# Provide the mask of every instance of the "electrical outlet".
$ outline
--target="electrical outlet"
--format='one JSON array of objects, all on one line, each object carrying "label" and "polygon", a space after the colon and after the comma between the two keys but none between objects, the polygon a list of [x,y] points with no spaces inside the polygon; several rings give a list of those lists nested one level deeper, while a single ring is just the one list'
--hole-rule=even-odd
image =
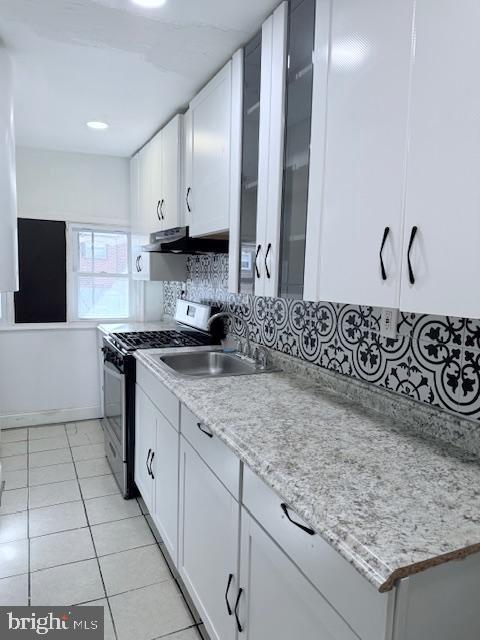
[{"label": "electrical outlet", "polygon": [[394,308],[382,308],[381,316],[380,329],[380,335],[390,338],[396,338],[397,334],[398,309]]}]

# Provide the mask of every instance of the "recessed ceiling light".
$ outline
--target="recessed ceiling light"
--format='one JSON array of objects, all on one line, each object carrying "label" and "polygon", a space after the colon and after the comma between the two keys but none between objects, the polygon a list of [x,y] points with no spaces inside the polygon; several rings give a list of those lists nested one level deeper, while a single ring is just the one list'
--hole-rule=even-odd
[{"label": "recessed ceiling light", "polygon": [[132,0],[134,4],[146,8],[157,8],[165,4],[167,0]]},{"label": "recessed ceiling light", "polygon": [[106,123],[101,121],[90,121],[86,123],[89,128],[97,130],[103,130],[108,128],[110,126]]}]

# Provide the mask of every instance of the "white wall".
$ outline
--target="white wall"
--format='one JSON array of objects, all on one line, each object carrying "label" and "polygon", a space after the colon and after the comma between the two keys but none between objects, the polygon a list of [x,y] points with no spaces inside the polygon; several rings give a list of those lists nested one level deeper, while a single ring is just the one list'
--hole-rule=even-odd
[{"label": "white wall", "polygon": [[64,220],[68,222],[129,225],[129,160],[125,158],[17,147],[17,170],[18,216],[31,218]]},{"label": "white wall", "polygon": [[[80,328],[68,324],[62,328],[42,329],[31,324],[27,330],[0,325],[0,427],[22,426],[91,418],[100,416],[100,396],[99,361],[96,330],[92,325]],[[129,161],[123,158],[25,148],[19,147],[17,153],[18,216],[23,217],[64,220],[69,222],[107,224],[124,226],[129,224]]]},{"label": "white wall", "polygon": [[95,329],[89,328],[81,329],[66,328],[65,329],[0,330],[0,427],[24,426],[98,417],[100,413],[100,394],[99,361]]}]

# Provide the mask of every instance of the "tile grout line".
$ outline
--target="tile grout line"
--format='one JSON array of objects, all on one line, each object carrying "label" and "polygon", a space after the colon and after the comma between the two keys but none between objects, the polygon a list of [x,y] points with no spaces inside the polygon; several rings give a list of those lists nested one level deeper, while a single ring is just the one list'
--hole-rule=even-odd
[{"label": "tile grout line", "polygon": [[[75,460],[73,457],[72,445],[66,428],[67,424],[78,424],[75,422],[70,423],[65,423],[62,425],[66,436],[67,444],[63,449],[67,448],[70,453],[75,477],[71,479],[50,482],[30,487],[30,467],[29,463],[30,449],[30,434],[27,426],[27,466],[26,470],[27,480],[27,502],[26,506],[27,520],[28,564],[28,605],[31,606],[32,592],[32,575],[38,571],[56,568],[62,566],[82,562],[85,560],[79,560],[72,562],[63,563],[35,571],[32,570],[30,544],[33,539],[46,537],[52,535],[88,528],[95,556],[86,560],[96,559],[105,598],[110,615],[114,633],[116,639],[118,639],[118,635],[111,607],[110,598],[107,592],[100,564],[100,556],[98,554],[93,536],[92,527],[87,513],[86,502],[87,498],[85,498],[81,487],[80,480],[114,474],[103,474],[79,478]],[[87,523],[85,527],[77,527],[56,532],[48,533],[31,538],[30,523],[30,511],[42,509],[70,503],[77,503],[82,502],[85,518]],[[166,578],[142,587],[147,587],[164,582],[171,579],[180,591],[181,598],[191,616],[193,622],[188,626],[166,634],[156,637],[155,640],[161,640],[170,638],[183,631],[195,628],[201,636],[199,628],[203,623],[200,619],[199,623],[184,595],[177,578],[165,556],[162,549],[162,545],[163,541],[157,539],[157,535],[151,525],[149,519],[151,515],[144,512],[138,499],[134,499],[140,510],[139,514],[115,520],[97,523],[99,525],[136,518],[142,515],[146,522],[148,528],[153,535],[154,541],[148,544],[142,545],[126,550],[128,551],[152,546],[156,546],[160,552],[168,569],[171,578]],[[80,495],[80,500],[69,500],[51,505],[47,505],[36,507],[31,510],[30,503],[30,492],[31,488],[59,484],[70,481],[75,480],[77,484]],[[107,494],[103,496],[95,496],[89,499],[104,498],[116,495],[122,495],[116,492]],[[138,590],[137,587],[111,595],[113,596],[120,595]],[[34,467],[34,469],[43,469],[61,465],[66,463],[60,463],[52,465],[47,465],[44,467]],[[101,557],[107,557],[122,552],[114,551]],[[96,600],[88,600],[73,606],[86,604]],[[103,460],[104,457],[84,460]],[[48,449],[44,451],[58,451],[61,449]],[[92,446],[92,442],[88,445],[78,445],[81,446]]]},{"label": "tile grout line", "polygon": [[[112,612],[110,602],[108,597],[105,583],[101,569],[100,563],[94,539],[86,507],[82,489],[76,466],[74,461],[74,468],[81,497],[88,528],[92,544],[103,589],[105,598],[110,616],[115,639],[118,640],[118,636],[115,623]],[[71,445],[67,434],[67,439],[70,449],[73,461],[73,454],[71,450]],[[105,606],[104,608],[104,635],[105,633]]]},{"label": "tile grout line", "polygon": [[[196,618],[194,613],[191,608],[189,603],[185,597],[182,589],[180,586],[177,578],[173,572],[168,561],[163,552],[161,545],[158,541],[154,531],[151,526],[148,518],[147,518],[147,514],[143,513],[141,506],[138,502],[138,498],[136,498],[137,504],[139,504],[140,509],[145,520],[154,538],[156,544],[165,562],[170,573],[172,579],[176,585],[180,592],[182,599],[192,618],[194,624],[190,626],[172,633],[177,633],[193,627],[197,628],[203,623],[202,619],[199,623],[196,622]],[[173,634],[169,634],[166,636],[159,636],[156,640],[160,640],[160,638],[166,637]],[[160,539],[161,539],[160,533],[159,535]],[[148,514],[150,518],[152,517]]]}]

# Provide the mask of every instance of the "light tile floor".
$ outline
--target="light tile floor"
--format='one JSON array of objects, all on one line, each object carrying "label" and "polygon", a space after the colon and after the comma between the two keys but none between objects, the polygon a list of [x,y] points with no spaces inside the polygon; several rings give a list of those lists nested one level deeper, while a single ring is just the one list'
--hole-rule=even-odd
[{"label": "light tile floor", "polygon": [[3,430],[1,435],[0,454],[6,484],[0,509],[0,605],[97,605],[105,607],[105,640],[196,640],[206,636],[202,625],[197,622],[165,560],[161,543],[141,500],[123,500],[104,456],[103,434],[99,421],[91,420],[67,424]]}]

